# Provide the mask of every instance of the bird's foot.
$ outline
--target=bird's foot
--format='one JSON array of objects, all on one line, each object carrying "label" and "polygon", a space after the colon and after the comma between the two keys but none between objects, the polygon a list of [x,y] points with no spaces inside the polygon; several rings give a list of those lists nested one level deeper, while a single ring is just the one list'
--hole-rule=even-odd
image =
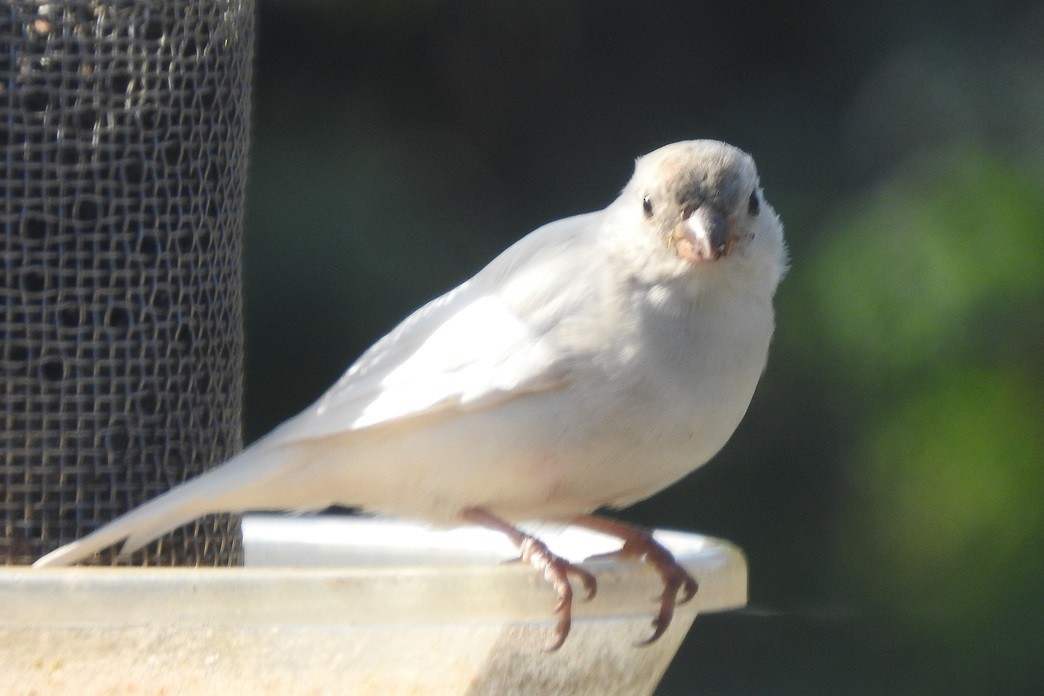
[{"label": "bird's foot", "polygon": [[697,593],[698,583],[687,570],[680,565],[669,551],[654,539],[648,530],[600,517],[584,516],[573,520],[573,524],[621,539],[624,543],[619,550],[591,558],[617,558],[642,561],[655,569],[662,579],[664,588],[659,598],[660,608],[652,621],[653,631],[651,636],[639,642],[639,646],[648,645],[660,638],[671,623],[676,605],[690,601]]},{"label": "bird's foot", "polygon": [[481,508],[469,508],[461,514],[465,520],[505,534],[519,550],[522,560],[541,572],[546,580],[556,592],[558,599],[554,612],[558,617],[556,625],[554,642],[546,648],[546,652],[554,652],[563,645],[571,629],[573,592],[569,577],[574,576],[580,581],[586,593],[585,601],[592,599],[597,592],[597,581],[591,573],[551,552],[543,542]]}]

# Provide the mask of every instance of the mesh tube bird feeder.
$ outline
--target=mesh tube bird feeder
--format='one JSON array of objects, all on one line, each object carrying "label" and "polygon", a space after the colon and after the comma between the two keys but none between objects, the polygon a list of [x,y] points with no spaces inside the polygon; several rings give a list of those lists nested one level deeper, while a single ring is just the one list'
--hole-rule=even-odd
[{"label": "mesh tube bird feeder", "polygon": [[[241,252],[253,41],[253,0],[163,0],[31,2],[12,0],[0,7],[0,423],[0,563],[25,564],[232,455],[241,445],[242,365]],[[237,518],[214,515],[166,537],[135,555],[133,561],[152,565],[229,565],[241,559]],[[97,556],[95,562],[113,563],[116,550]]]}]

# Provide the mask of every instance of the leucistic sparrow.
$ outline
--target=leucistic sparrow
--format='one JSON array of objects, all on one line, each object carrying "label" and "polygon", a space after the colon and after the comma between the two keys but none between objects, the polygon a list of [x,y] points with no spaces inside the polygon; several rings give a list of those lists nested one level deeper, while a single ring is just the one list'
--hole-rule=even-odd
[{"label": "leucistic sparrow", "polygon": [[468,281],[419,309],[361,356],[317,402],[223,464],[134,509],[87,536],[45,555],[35,566],[69,565],[121,540],[127,553],[204,514],[223,511],[319,509],[336,504],[445,525],[476,523],[507,533],[527,561],[542,571],[559,596],[554,650],[563,643],[571,627],[572,576],[593,596],[596,579],[515,526],[520,520],[562,520],[622,538],[621,556],[644,559],[659,571],[665,586],[649,643],[666,630],[676,603],[693,597],[697,583],[647,531],[591,514],[599,508],[619,508],[648,497],[702,465],[722,448],[743,417],[765,364],[774,326],[773,297],[787,262],[780,220],[764,199],[752,157],[725,143],[704,140],[672,143],[638,159],[634,174],[618,198],[602,210],[546,224],[511,246]]}]

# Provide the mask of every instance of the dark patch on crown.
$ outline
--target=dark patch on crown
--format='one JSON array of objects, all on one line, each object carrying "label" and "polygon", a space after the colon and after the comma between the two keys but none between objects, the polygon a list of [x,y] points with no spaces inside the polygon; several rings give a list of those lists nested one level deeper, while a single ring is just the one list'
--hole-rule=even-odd
[{"label": "dark patch on crown", "polygon": [[673,199],[682,210],[708,204],[725,215],[736,208],[740,201],[751,195],[749,190],[741,190],[741,182],[749,178],[740,174],[752,167],[748,157],[737,149],[723,145],[719,147],[688,148],[670,156],[660,163],[661,170],[665,172],[665,193],[668,199]]}]

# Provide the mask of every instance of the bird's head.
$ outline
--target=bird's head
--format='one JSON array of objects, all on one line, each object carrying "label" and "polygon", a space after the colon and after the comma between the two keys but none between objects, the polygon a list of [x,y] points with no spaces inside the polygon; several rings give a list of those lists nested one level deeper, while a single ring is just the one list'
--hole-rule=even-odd
[{"label": "bird's head", "polygon": [[636,221],[645,241],[652,239],[661,256],[666,251],[667,261],[681,273],[719,266],[743,267],[748,271],[762,275],[774,290],[786,265],[781,223],[771,206],[765,201],[753,159],[742,150],[718,141],[696,140],[667,145],[638,159],[633,177],[616,204],[618,212],[633,225]]}]

